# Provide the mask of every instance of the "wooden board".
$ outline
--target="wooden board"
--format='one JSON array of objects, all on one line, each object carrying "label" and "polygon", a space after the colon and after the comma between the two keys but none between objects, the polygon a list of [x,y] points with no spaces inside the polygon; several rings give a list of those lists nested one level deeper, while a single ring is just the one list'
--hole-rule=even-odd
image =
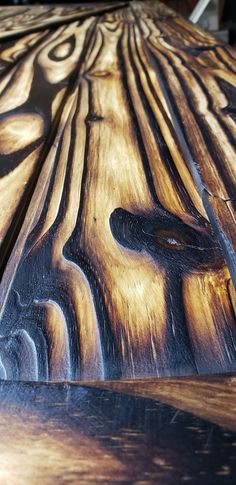
[{"label": "wooden board", "polygon": [[140,396],[147,398],[160,400],[165,403],[173,406],[184,411],[190,412],[202,418],[210,421],[220,426],[236,431],[236,383],[235,374],[226,374],[228,375],[200,376],[150,379],[121,381],[97,382],[91,382],[86,385],[111,391],[120,392],[131,395]]},{"label": "wooden board", "polygon": [[[235,51],[187,22],[162,3],[149,2],[93,3],[77,6],[5,8],[0,13],[0,424],[0,482],[7,485],[72,484],[102,483],[167,484],[186,483],[217,485],[235,483],[236,407],[235,374],[222,375],[236,370],[235,223],[234,159],[235,141],[234,93],[236,62]],[[221,375],[197,376],[206,373]]]},{"label": "wooden board", "polygon": [[37,31],[48,27],[52,28],[61,24],[65,24],[97,14],[125,6],[127,2],[96,2],[90,3],[82,2],[77,4],[59,4],[55,6],[51,5],[29,6],[24,6],[4,7],[0,16],[0,39],[4,40],[24,34],[26,29],[28,33]]},{"label": "wooden board", "polygon": [[[3,213],[3,225],[7,251],[2,248],[2,266],[8,261],[1,283],[1,309],[0,338],[1,377],[5,379],[46,380],[82,379],[87,380],[132,378],[169,375],[180,375],[234,371],[236,366],[235,292],[219,241],[219,233],[213,231],[206,214],[213,219],[203,196],[209,187],[201,191],[200,156],[194,170],[187,159],[180,130],[159,75],[166,73],[167,60],[158,71],[153,59],[173,57],[183,78],[207,63],[219,62],[210,54],[215,41],[208,35],[190,25],[157,3],[134,3],[131,8],[120,8],[95,20],[91,17],[80,25],[75,23],[51,33],[55,42],[48,39],[38,54],[39,45],[15,67],[7,74],[13,78],[13,87],[2,94],[7,103],[12,102],[11,114],[20,131],[19,113],[28,115],[32,108],[25,109],[25,99],[15,102],[19,76],[25,62],[38,62],[47,78],[47,84],[37,85],[37,96],[40,111],[45,95],[50,106],[54,103],[57,122],[43,136],[35,135],[42,120],[37,120],[32,141],[26,135],[25,146],[36,149],[43,141],[42,155],[35,157],[26,180],[24,172],[25,152],[18,149],[11,154],[11,162],[17,166],[17,179],[9,189],[10,166],[8,162],[6,175],[0,180],[5,184],[7,195],[4,200],[9,208],[9,218]],[[204,181],[223,190],[209,195],[225,199],[234,192],[226,192],[227,177],[220,177],[204,144],[202,131],[195,121],[199,107],[184,104],[185,93],[181,90],[175,96],[189,121],[188,128],[197,138],[192,150],[201,150],[209,170],[213,166],[214,179],[205,175]],[[11,135],[8,110],[4,115],[2,125],[7,152]],[[78,39],[78,49],[64,56],[68,49],[68,30]],[[234,132],[234,121],[220,111],[220,119]],[[211,72],[206,75],[206,86],[216,93]],[[206,116],[211,142],[218,143]],[[233,152],[233,146],[223,143],[217,160],[225,149]],[[35,103],[35,93],[31,88],[27,103]],[[221,77],[229,76],[227,65],[220,68]],[[225,162],[230,187],[234,186],[229,169]],[[232,55],[230,50],[220,45],[224,56]],[[197,43],[200,55],[192,55]],[[218,137],[225,136],[220,124]],[[58,50],[61,63],[54,59]],[[217,210],[210,203],[215,219]],[[21,230],[13,251],[12,245]],[[166,36],[170,24],[170,41]],[[66,79],[67,91],[61,85]],[[218,211],[222,225],[225,220]],[[12,208],[8,198],[13,197]],[[186,67],[189,60],[193,68]],[[166,83],[171,82],[171,72]],[[233,224],[229,233],[234,234]]]},{"label": "wooden board", "polygon": [[234,484],[236,471],[235,454],[236,433],[197,416],[166,405],[157,400],[73,384],[52,384],[0,383],[0,427],[2,439],[0,446],[1,465],[0,470],[0,483],[15,485],[32,485],[60,483],[80,484],[97,483],[136,483],[172,485],[176,483],[189,482],[199,485],[203,483],[209,485]]},{"label": "wooden board", "polygon": [[[234,103],[236,89],[235,64],[235,51],[218,40],[210,36],[180,17],[161,19],[156,19],[156,15],[150,11],[147,19],[139,16],[140,7],[134,3],[133,10],[139,26],[146,41],[146,51],[153,65],[159,83],[159,87],[165,96],[175,127],[179,142],[183,151],[185,160],[196,183],[208,216],[215,230],[224,252],[233,280],[236,285],[236,245],[235,236],[229,233],[229,223],[235,235],[235,213],[233,209],[226,219],[227,206],[222,211],[225,202],[234,201],[236,197],[235,131]],[[233,220],[230,223],[228,217]]]}]

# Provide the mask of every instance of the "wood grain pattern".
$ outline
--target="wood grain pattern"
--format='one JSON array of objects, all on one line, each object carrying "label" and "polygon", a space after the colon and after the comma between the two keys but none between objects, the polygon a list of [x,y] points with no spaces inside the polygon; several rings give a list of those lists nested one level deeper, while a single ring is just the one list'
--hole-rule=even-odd
[{"label": "wood grain pattern", "polygon": [[[235,140],[234,100],[235,96],[235,51],[179,17],[162,19],[156,19],[155,13],[149,12],[147,20],[144,14],[140,20],[137,14],[139,10],[134,5],[133,9],[139,26],[146,41],[146,50],[155,70],[159,84],[159,88],[163,91],[174,123],[177,135],[187,163],[200,194],[208,216],[217,233],[230,269],[232,277],[236,285],[235,263],[236,259],[235,237],[229,236],[228,220],[223,214],[227,211],[227,207],[223,210],[224,202],[235,200],[236,189]],[[230,218],[232,227],[235,214],[232,206]]]},{"label": "wood grain pattern", "polygon": [[17,233],[18,227],[24,217],[33,190],[46,155],[53,141],[66,97],[73,85],[82,60],[84,50],[94,24],[94,18],[92,17],[80,24],[76,22],[66,26],[59,27],[56,31],[51,33],[38,44],[33,47],[30,52],[2,77],[0,81],[0,152],[1,156],[0,177],[0,202],[1,206],[0,223],[0,238],[1,248],[0,261],[1,273]]},{"label": "wood grain pattern", "polygon": [[32,47],[37,43],[41,41],[50,31],[45,30],[43,31],[25,35],[17,40],[13,40],[6,42],[2,42],[0,45],[0,74],[1,76],[6,73],[6,71],[12,68],[14,64],[16,64],[23,56],[27,54]]},{"label": "wood grain pattern", "polygon": [[0,15],[0,39],[6,39],[18,36],[23,34],[27,28],[27,32],[33,32],[55,26],[68,23],[104,12],[125,6],[126,2],[99,2],[90,3],[83,2],[76,4],[59,4],[55,6],[52,5],[24,6],[5,7]]},{"label": "wood grain pattern", "polygon": [[0,284],[0,482],[7,485],[20,485],[96,483],[173,484],[188,482],[207,485],[233,484],[235,480],[236,412],[235,374],[201,376],[195,374],[232,372],[236,369],[235,218],[235,113],[234,98],[236,63],[235,51],[187,22],[158,1],[81,4],[0,10],[0,272],[2,276]]},{"label": "wood grain pattern", "polygon": [[150,0],[145,0],[144,2],[138,1],[136,1],[132,2],[132,7],[134,7],[136,11],[141,18],[149,18],[149,17],[158,19],[161,18],[171,18],[176,17],[178,16],[177,12],[162,2]]},{"label": "wood grain pattern", "polygon": [[[65,28],[81,32],[78,55],[66,57],[63,63],[67,77],[77,65],[78,77],[63,108],[53,143],[47,155],[20,234],[5,271],[1,286],[1,315],[0,338],[1,375],[2,379],[49,380],[79,379],[91,380],[235,371],[236,360],[235,291],[218,241],[207,219],[195,174],[187,164],[172,111],[167,104],[152,56],[163,59],[162,73],[167,69],[167,55],[178,67],[182,58],[181,79],[196,68],[191,54],[192,70],[186,67],[193,44],[206,42],[211,46],[214,41],[197,30],[192,33],[200,40],[189,38],[191,28],[167,12],[166,21],[180,25],[179,39],[184,28],[183,43],[187,48],[173,47],[162,35],[146,34],[156,16],[164,15],[162,7],[156,6],[153,17],[151,5],[136,5],[134,13],[128,8],[103,15],[95,25],[92,20]],[[175,94],[189,121],[186,130],[196,138],[192,149],[202,150],[205,162],[210,164],[210,156],[195,118],[199,109],[198,103],[191,111],[184,101],[185,92]],[[48,63],[48,50],[56,56],[67,49],[56,41],[41,52],[41,62],[50,84],[64,80],[65,73]],[[14,117],[1,125],[3,153],[7,156],[10,148],[8,131],[12,121],[12,132],[17,133],[15,126],[16,106],[12,105]],[[35,131],[42,130],[40,119],[36,116],[31,135],[17,137],[18,146],[35,142]],[[217,143],[210,113],[205,123],[212,141]],[[214,182],[223,190],[227,186],[213,167]],[[86,42],[86,50],[82,51],[82,40],[88,29],[91,34]],[[230,129],[232,122],[221,113],[219,117]],[[224,131],[216,116],[218,135],[223,137]],[[234,147],[222,143],[220,154]],[[178,85],[171,83],[171,72],[167,80],[172,90]],[[138,7],[142,18],[140,22],[136,20]],[[14,101],[15,97],[8,92],[6,98]],[[24,114],[22,120],[27,124],[28,117]],[[206,86],[211,81],[206,73]],[[44,85],[37,91],[44,93]]]},{"label": "wood grain pattern", "polygon": [[122,393],[73,384],[41,384],[11,383],[0,384],[0,428],[2,439],[0,445],[1,466],[0,471],[0,479],[2,483],[16,485],[20,484],[31,485],[62,483],[78,484],[99,483],[161,483],[169,485],[188,482],[199,485],[203,483],[209,485],[234,484],[236,467],[235,460],[236,432],[226,428],[215,425],[194,415],[166,405],[155,399],[126,395]]}]

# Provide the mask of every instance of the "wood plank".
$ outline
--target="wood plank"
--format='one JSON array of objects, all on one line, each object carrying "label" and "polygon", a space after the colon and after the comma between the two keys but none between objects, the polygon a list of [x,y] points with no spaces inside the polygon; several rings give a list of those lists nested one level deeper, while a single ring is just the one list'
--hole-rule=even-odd
[{"label": "wood plank", "polygon": [[119,12],[106,14],[96,27],[80,73],[79,83],[70,100],[69,115],[63,116],[56,139],[47,158],[18,240],[7,267],[1,284],[1,344],[2,378],[40,380],[76,379],[89,380],[221,372],[232,371],[236,368],[235,310],[232,305],[233,289],[229,287],[230,277],[221,250],[208,222],[200,212],[202,207],[189,171],[185,166],[169,112],[165,112],[163,96],[156,89],[156,76],[143,49],[139,31],[135,25],[132,13]]},{"label": "wood plank", "polygon": [[[159,41],[161,55],[173,61],[185,77],[192,62],[191,75],[202,76],[210,93],[219,124],[233,131],[233,92],[219,93],[235,75],[235,52],[189,24],[158,2],[133,3],[135,16],[129,8],[115,10],[98,19],[92,18],[40,34],[28,34],[15,42],[5,42],[0,50],[0,110],[0,170],[0,194],[2,243],[0,254],[3,269],[9,257],[0,288],[0,427],[2,436],[0,482],[13,484],[70,483],[183,483],[235,483],[236,408],[235,375],[159,378],[165,376],[232,371],[236,369],[236,294],[226,263],[232,268],[235,244],[235,203],[228,165],[221,162],[227,172],[223,177],[216,164],[211,177],[202,177],[200,160],[197,168],[189,162],[173,111],[159,78],[150,45]],[[29,28],[36,22],[35,11],[26,9],[25,15]],[[61,6],[50,14],[57,20],[69,11]],[[186,102],[186,114],[195,122],[199,106],[191,110]],[[5,380],[58,381],[47,383],[17,383]],[[208,121],[213,107],[199,113]],[[225,110],[221,104],[224,97],[231,100]],[[224,240],[225,261],[219,243]],[[211,125],[209,129],[212,141],[216,134]],[[7,9],[0,17],[9,16],[11,9]],[[85,381],[82,386],[70,379]],[[226,146],[216,152],[221,156]],[[20,230],[13,252],[12,246]]]},{"label": "wood plank", "polygon": [[236,431],[236,385],[235,374],[224,375],[204,376],[150,379],[121,381],[100,382],[98,383],[91,382],[86,384],[90,387],[96,387],[113,391],[157,400],[185,411],[193,413],[202,418],[210,421],[220,426]]},{"label": "wood plank", "polygon": [[0,39],[5,39],[15,37],[24,34],[25,30],[29,33],[55,26],[68,23],[85,18],[111,10],[124,7],[127,2],[99,2],[87,3],[57,5],[56,6],[50,5],[29,6],[27,7],[23,6],[5,7],[0,16]]},{"label": "wood plank", "polygon": [[76,22],[66,26],[59,27],[56,31],[51,33],[38,44],[6,74],[0,79],[0,153],[1,157],[0,174],[0,203],[1,207],[0,222],[0,242],[1,246],[0,263],[1,274],[15,240],[26,211],[33,190],[46,155],[54,138],[61,111],[68,93],[73,85],[82,60],[87,43],[94,25],[94,18],[92,17],[81,24]]},{"label": "wood plank", "polygon": [[[231,86],[232,98],[235,87],[235,75],[225,64],[217,66],[217,58],[214,65],[209,65],[209,54],[201,59],[201,52],[205,46],[188,46],[180,43],[176,48],[172,44],[176,40],[172,37],[170,45],[167,37],[156,36],[154,31],[153,35],[148,37],[148,46],[154,55],[156,63],[156,72],[160,79],[163,78],[162,89],[170,101],[171,111],[175,111],[175,126],[185,137],[192,154],[192,161],[201,183],[200,190],[206,189],[212,195],[227,199],[235,197],[235,180],[236,176],[234,164],[233,165],[235,126],[234,121],[229,115],[227,107],[231,100],[229,90]],[[229,87],[226,94],[226,87],[228,82]],[[205,44],[208,50],[210,45]],[[197,182],[197,174],[194,178]],[[177,98],[179,102],[176,107]],[[193,52],[194,47],[197,52]]]},{"label": "wood plank", "polygon": [[155,399],[147,399],[141,396],[130,396],[120,393],[68,384],[50,384],[0,383],[0,430],[3,437],[0,444],[1,465],[0,472],[1,483],[16,485],[20,483],[35,485],[57,483],[83,484],[90,483],[161,483],[169,485],[184,482],[202,483],[218,485],[223,483],[234,484],[236,467],[235,460],[236,432],[213,424],[194,415],[163,404]]},{"label": "wood plank", "polygon": [[[234,50],[210,36],[180,17],[159,19],[147,8],[148,18],[143,15],[141,19],[135,14],[145,42],[147,55],[152,63],[159,83],[159,88],[164,94],[184,157],[201,196],[206,211],[224,251],[235,286],[236,284],[236,244],[232,245],[232,238],[228,240],[228,221],[222,215],[219,220],[220,210],[216,213],[211,202],[217,198],[226,201],[235,200],[236,188],[235,141],[236,132],[234,114],[234,101],[236,84],[235,69],[235,54]],[[140,12],[134,3],[133,12]],[[145,12],[145,4],[141,2],[142,8]]]}]

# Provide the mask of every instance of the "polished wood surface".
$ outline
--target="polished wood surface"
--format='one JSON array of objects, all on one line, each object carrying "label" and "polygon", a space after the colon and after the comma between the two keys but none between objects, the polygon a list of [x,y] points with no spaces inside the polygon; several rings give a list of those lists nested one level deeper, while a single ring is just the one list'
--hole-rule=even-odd
[{"label": "polished wood surface", "polygon": [[234,374],[223,375],[186,377],[149,379],[141,380],[114,381],[94,383],[88,383],[89,386],[95,387],[137,396],[160,400],[179,409],[190,412],[221,426],[236,431],[236,378]]},{"label": "polished wood surface", "polygon": [[189,23],[165,5],[155,1],[137,2],[133,1],[35,7],[3,8],[0,12],[0,429],[0,484],[7,485],[122,483],[173,485],[187,482],[208,485],[234,484],[236,469],[236,371],[235,216],[235,87],[236,55],[234,50]]},{"label": "polished wood surface", "polygon": [[199,485],[203,483],[209,485],[234,484],[236,469],[236,431],[212,423],[195,415],[167,405],[158,400],[111,391],[68,383],[55,384],[31,383],[14,383],[6,382],[0,384],[0,429],[1,433],[0,454],[1,461],[0,480],[4,485],[38,485],[42,483],[76,484],[119,483],[171,485],[188,482]]},{"label": "polished wood surface", "polygon": [[0,198],[1,268],[0,372],[3,379],[37,380],[99,380],[230,372],[236,369],[236,333],[234,276],[235,242],[234,201],[235,167],[234,118],[231,106],[234,87],[234,51],[184,20],[161,3],[147,1],[133,3],[96,16],[88,14],[85,19],[42,32],[30,40],[22,38],[23,52],[19,57],[20,41],[5,46],[17,56],[0,79],[0,140],[1,162]]}]

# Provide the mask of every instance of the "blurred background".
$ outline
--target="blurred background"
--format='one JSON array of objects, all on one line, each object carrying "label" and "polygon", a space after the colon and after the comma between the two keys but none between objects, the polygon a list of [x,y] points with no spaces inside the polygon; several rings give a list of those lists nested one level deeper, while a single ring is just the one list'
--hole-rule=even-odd
[{"label": "blurred background", "polygon": [[[232,45],[236,46],[236,0],[210,0],[206,8],[197,21],[198,24],[206,30],[210,31],[217,37],[228,42]],[[197,0],[162,0],[162,2],[174,9],[187,18],[189,18],[196,7],[200,2]],[[59,4],[63,3],[67,4],[78,3],[89,3],[93,0],[87,0],[87,2],[82,2],[74,0],[65,1],[51,0],[0,0],[0,10],[2,5],[19,5],[42,4]],[[204,1],[207,3],[207,0],[200,0],[204,3]]]}]

